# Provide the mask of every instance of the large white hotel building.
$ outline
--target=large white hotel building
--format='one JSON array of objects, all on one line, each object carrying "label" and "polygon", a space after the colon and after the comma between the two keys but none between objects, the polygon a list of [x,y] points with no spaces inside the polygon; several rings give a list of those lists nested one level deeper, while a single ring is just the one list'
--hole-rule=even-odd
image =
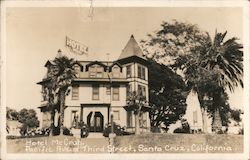
[{"label": "large white hotel building", "polygon": [[[74,66],[77,71],[77,77],[73,82],[71,90],[69,94],[66,98],[65,104],[66,106],[65,113],[64,126],[68,128],[72,127],[75,119],[85,122],[88,125],[91,132],[102,132],[106,124],[110,123],[111,112],[113,115],[114,122],[125,127],[127,131],[134,131],[135,123],[133,111],[127,109],[127,97],[129,92],[136,91],[140,92],[145,96],[147,101],[149,100],[148,85],[148,67],[147,69],[148,62],[144,56],[142,51],[138,44],[132,35],[116,61],[79,61]],[[42,119],[41,126],[44,128],[48,128],[51,124],[51,115],[49,111],[48,103],[46,97],[44,99],[40,107],[39,107],[42,113]],[[144,112],[140,118],[140,126],[142,131],[148,131],[150,128],[149,112]],[[45,66],[48,70],[48,75],[51,66],[53,66],[53,62],[48,60]],[[37,82],[43,87],[46,83],[46,76],[41,82]]]}]

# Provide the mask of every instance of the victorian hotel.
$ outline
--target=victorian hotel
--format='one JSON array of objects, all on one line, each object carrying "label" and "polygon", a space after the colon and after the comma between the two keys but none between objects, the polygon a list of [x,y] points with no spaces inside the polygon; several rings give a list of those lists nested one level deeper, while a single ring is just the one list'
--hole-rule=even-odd
[{"label": "victorian hotel", "polygon": [[[74,126],[74,121],[82,121],[88,125],[90,132],[102,132],[106,124],[110,123],[112,114],[114,122],[124,128],[129,132],[134,132],[135,124],[135,118],[132,110],[127,107],[127,99],[128,93],[135,91],[144,95],[148,102],[148,71],[147,67],[148,63],[136,41],[132,35],[116,61],[78,61],[74,66],[77,73],[77,77],[73,82],[70,92],[66,97],[65,104],[66,105],[65,112],[64,127],[70,128]],[[46,100],[45,98],[40,107],[39,107],[42,113],[42,117],[41,128],[48,128],[51,123],[51,117]],[[143,132],[149,131],[150,126],[149,113],[145,111],[140,117],[140,131]],[[47,74],[49,74],[50,67],[54,65],[52,61],[47,61],[45,66],[48,70]],[[46,85],[46,76],[39,84],[43,86]]]}]

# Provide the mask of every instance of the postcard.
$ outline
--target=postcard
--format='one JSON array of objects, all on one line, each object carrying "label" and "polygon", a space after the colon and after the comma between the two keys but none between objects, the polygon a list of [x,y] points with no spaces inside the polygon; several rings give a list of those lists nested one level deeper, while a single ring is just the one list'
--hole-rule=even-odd
[{"label": "postcard", "polygon": [[144,159],[249,159],[249,1],[244,1],[100,1],[90,0],[82,1],[78,0],[64,1],[32,1],[1,1],[1,159]]}]

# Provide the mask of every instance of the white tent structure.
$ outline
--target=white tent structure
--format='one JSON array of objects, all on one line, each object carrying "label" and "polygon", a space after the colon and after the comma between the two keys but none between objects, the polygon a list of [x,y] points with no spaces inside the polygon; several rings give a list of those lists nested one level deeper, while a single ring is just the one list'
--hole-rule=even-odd
[{"label": "white tent structure", "polygon": [[187,97],[186,101],[187,105],[186,113],[183,118],[187,119],[188,122],[190,126],[190,129],[195,130],[202,129],[203,125],[202,120],[202,116],[201,112],[200,103],[199,104],[197,93],[191,91]]}]

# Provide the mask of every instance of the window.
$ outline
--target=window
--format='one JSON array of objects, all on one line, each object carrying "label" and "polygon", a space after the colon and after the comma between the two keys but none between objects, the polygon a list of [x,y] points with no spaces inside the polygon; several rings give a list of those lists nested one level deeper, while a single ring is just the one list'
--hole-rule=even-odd
[{"label": "window", "polygon": [[89,77],[94,78],[96,77],[96,73],[94,72],[90,72]]},{"label": "window", "polygon": [[127,127],[132,127],[132,111],[127,111]]},{"label": "window", "polygon": [[116,120],[120,120],[120,113],[117,109],[116,111],[113,111],[113,119]]},{"label": "window", "polygon": [[80,66],[76,64],[76,65],[73,66],[74,69],[76,73],[76,77],[79,77],[79,73],[81,72],[81,67]]},{"label": "window", "polygon": [[138,78],[145,80],[145,67],[143,67],[139,65],[138,66]]},{"label": "window", "polygon": [[103,76],[103,67],[102,67],[98,65],[92,65],[94,66],[90,66],[89,69],[89,77],[94,78],[102,78]]},{"label": "window", "polygon": [[93,85],[92,88],[93,89],[92,92],[92,99],[95,100],[99,100],[99,85]]},{"label": "window", "polygon": [[42,86],[42,92],[41,90],[42,96],[42,101],[47,101],[48,94],[48,90],[49,89],[45,88],[45,86]]},{"label": "window", "polygon": [[113,89],[113,99],[114,101],[118,101],[119,99],[119,86],[114,86]]},{"label": "window", "polygon": [[120,68],[118,66],[114,66],[112,69],[112,74],[114,78],[119,78],[120,76]]},{"label": "window", "polygon": [[142,113],[139,118],[139,124],[140,128],[144,128],[148,126],[146,124],[147,120],[146,122],[147,114],[146,113]]},{"label": "window", "polygon": [[103,68],[101,66],[97,65],[95,65],[97,73],[98,72],[102,72],[103,70]]},{"label": "window", "polygon": [[71,112],[71,125],[72,127],[76,127],[78,122],[79,122],[79,118],[77,113],[78,112],[74,110],[74,111]]},{"label": "window", "polygon": [[127,84],[126,91],[126,97],[130,97],[128,96],[130,95],[132,90],[131,85],[130,83],[128,86]]},{"label": "window", "polygon": [[73,67],[76,72],[80,72],[81,71],[81,67],[80,66],[76,64],[76,65],[73,66]]},{"label": "window", "polygon": [[146,96],[146,87],[141,85],[138,85],[138,91],[139,95],[144,96]]},{"label": "window", "polygon": [[107,95],[111,95],[111,88],[112,87],[108,86],[106,88],[106,93]]},{"label": "window", "polygon": [[78,100],[79,98],[79,86],[77,85],[73,85],[72,88],[72,100]]},{"label": "window", "polygon": [[89,76],[92,78],[96,76],[96,71],[95,66],[91,66],[89,69]]},{"label": "window", "polygon": [[96,75],[97,78],[102,78],[102,72],[97,72]]},{"label": "window", "polygon": [[100,66],[96,66],[96,77],[98,78],[102,78],[102,76],[103,68]]},{"label": "window", "polygon": [[132,76],[131,72],[132,74],[131,69],[131,65],[130,65],[126,67],[126,72],[127,78],[133,77]]}]

